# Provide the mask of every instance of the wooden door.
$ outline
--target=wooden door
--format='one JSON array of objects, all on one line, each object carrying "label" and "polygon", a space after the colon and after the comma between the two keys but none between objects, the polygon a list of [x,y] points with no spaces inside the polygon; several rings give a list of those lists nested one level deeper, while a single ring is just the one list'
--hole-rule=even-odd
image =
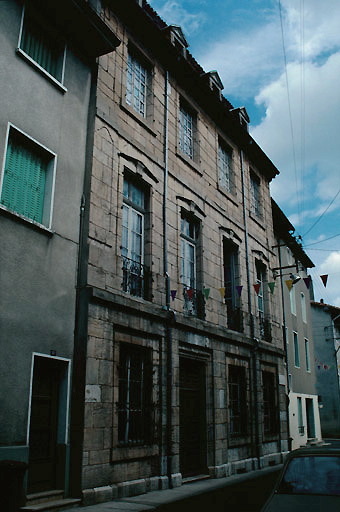
[{"label": "wooden door", "polygon": [[205,365],[203,362],[187,358],[180,358],[180,467],[183,477],[187,476],[206,473],[207,469],[206,464],[206,403],[205,380]]},{"label": "wooden door", "polygon": [[58,409],[60,377],[58,361],[49,358],[39,357],[35,357],[34,362],[33,384],[32,389],[29,446],[28,493],[34,493],[56,488],[56,467],[57,445]]}]

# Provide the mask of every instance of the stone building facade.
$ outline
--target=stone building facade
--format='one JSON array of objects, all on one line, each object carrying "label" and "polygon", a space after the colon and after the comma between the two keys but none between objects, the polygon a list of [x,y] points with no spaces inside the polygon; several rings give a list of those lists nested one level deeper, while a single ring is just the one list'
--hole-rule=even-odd
[{"label": "stone building facade", "polygon": [[[244,108],[234,108],[221,94],[223,86],[217,72],[205,72],[188,52],[188,44],[180,27],[166,25],[146,2],[127,0],[123,2],[102,2],[101,16],[121,41],[117,51],[99,58],[91,184],[86,197],[82,267],[80,281],[81,293],[75,354],[73,398],[78,407],[73,423],[73,452],[71,458],[75,475],[81,467],[81,479],[74,480],[74,492],[82,491],[85,504],[182,484],[185,479],[200,475],[220,477],[280,463],[287,446],[286,386],[280,310],[280,292],[269,286],[272,267],[277,267],[269,186],[278,171],[248,133],[248,117]],[[84,421],[83,444],[80,434]]]}]

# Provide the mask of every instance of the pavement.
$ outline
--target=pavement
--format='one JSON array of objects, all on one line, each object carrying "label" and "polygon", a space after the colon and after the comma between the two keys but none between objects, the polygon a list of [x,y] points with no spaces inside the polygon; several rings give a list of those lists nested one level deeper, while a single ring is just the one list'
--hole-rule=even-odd
[{"label": "pavement", "polygon": [[[207,478],[194,481],[186,482],[181,486],[173,489],[154,491],[141,495],[125,498],[116,499],[109,502],[83,507],[81,507],[82,512],[107,512],[111,511],[118,512],[138,512],[156,510],[193,497],[216,491],[225,487],[231,486],[254,479],[263,477],[277,471],[283,466],[277,465],[245,474],[240,474],[218,479]],[[74,509],[69,509],[64,512],[74,512]]]}]

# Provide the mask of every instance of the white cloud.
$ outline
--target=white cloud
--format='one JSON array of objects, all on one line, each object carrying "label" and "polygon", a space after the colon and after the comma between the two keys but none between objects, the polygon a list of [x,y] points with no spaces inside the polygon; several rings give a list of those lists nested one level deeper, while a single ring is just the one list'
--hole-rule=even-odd
[{"label": "white cloud", "polygon": [[[339,286],[340,264],[340,251],[335,251],[330,253],[326,259],[318,266],[318,276],[313,279],[316,285],[316,300],[320,300],[320,298],[324,298],[326,302],[336,306],[340,306]],[[328,278],[326,288],[324,286],[321,281],[319,276],[324,274],[328,275]],[[320,282],[317,281],[318,278]]]},{"label": "white cloud", "polygon": [[191,13],[182,6],[181,3],[175,0],[166,0],[162,5],[158,2],[154,1],[152,3],[155,8],[160,16],[166,23],[171,24],[180,25],[185,35],[189,35],[195,33],[201,26],[204,23],[205,17],[203,13]]}]

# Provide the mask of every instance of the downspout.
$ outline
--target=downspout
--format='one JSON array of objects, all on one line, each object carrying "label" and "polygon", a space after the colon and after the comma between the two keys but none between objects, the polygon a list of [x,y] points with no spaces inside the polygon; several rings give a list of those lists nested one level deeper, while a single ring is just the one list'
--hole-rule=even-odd
[{"label": "downspout", "polygon": [[251,338],[254,342],[253,349],[253,376],[254,398],[254,411],[255,433],[255,452],[258,463],[258,468],[260,468],[260,448],[259,425],[259,415],[258,384],[257,371],[258,373],[258,356],[257,358],[258,341],[255,337],[254,317],[252,311],[252,304],[250,280],[249,250],[247,220],[244,173],[243,160],[243,149],[240,152],[240,163],[242,187],[243,215],[245,234],[246,269],[247,275],[248,306],[250,318],[250,330]]},{"label": "downspout", "polygon": [[166,388],[166,449],[167,471],[169,489],[172,488],[172,405],[173,364],[172,341],[172,332],[171,323],[173,319],[173,315],[170,308],[170,280],[168,272],[167,232],[167,211],[168,189],[168,104],[169,82],[168,71],[165,71],[165,78],[164,101],[164,185],[163,208],[163,262],[165,281],[166,305],[166,309],[168,313],[166,324],[167,367]]},{"label": "downspout", "polygon": [[288,445],[288,450],[291,451],[291,446],[292,440],[290,436],[289,408],[290,381],[289,380],[289,368],[288,349],[287,345],[286,324],[285,306],[284,297],[283,278],[282,269],[281,246],[280,241],[278,246],[279,252],[280,281],[281,289],[282,312],[283,314],[283,336],[285,356],[286,369],[287,379],[287,388],[288,394],[286,402],[287,425]]}]

